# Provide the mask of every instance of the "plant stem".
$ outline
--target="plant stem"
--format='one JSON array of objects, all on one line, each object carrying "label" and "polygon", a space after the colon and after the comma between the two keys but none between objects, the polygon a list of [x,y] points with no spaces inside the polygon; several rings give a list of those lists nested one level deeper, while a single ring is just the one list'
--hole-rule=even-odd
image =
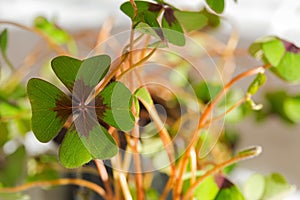
[{"label": "plant stem", "polygon": [[5,62],[12,72],[14,72],[15,69],[13,65],[9,59],[6,53],[4,52],[2,52],[2,55]]},{"label": "plant stem", "polygon": [[[140,155],[138,151],[139,137],[140,136],[139,131],[139,127],[138,123],[139,119],[138,117],[135,117],[135,125],[132,131],[133,141],[132,149],[133,153],[133,158],[135,170],[136,189],[137,193],[137,199],[139,200],[143,200],[144,198],[143,179],[142,172]],[[132,109],[135,116],[136,114],[135,106],[132,106]]]},{"label": "plant stem", "polygon": [[133,199],[130,193],[130,192],[127,182],[126,177],[123,172],[119,172],[119,177],[120,183],[124,196],[126,200],[131,200]]},{"label": "plant stem", "polygon": [[190,184],[193,185],[196,179],[197,163],[197,157],[196,152],[194,146],[192,149],[191,147],[190,156],[190,162],[191,170],[190,168],[191,172],[191,177]]},{"label": "plant stem", "polygon": [[0,24],[6,24],[14,26],[19,28],[30,32],[35,33],[43,38],[49,45],[49,46],[59,54],[63,54],[68,55],[68,53],[62,48],[58,45],[53,42],[50,37],[38,29],[25,26],[24,25],[13,22],[7,21],[0,21]]},{"label": "plant stem", "polygon": [[[117,78],[119,79],[128,72],[134,68],[139,66],[143,66],[141,65],[146,62],[155,52],[157,49],[155,48],[153,49],[152,50],[152,51],[146,55],[143,59],[139,60],[138,62],[134,64],[129,68],[123,71]],[[142,50],[133,50],[135,51],[131,51],[133,52],[137,51],[137,52]]]},{"label": "plant stem", "polygon": [[221,91],[216,97],[208,106],[203,113],[203,114],[200,119],[198,125],[198,130],[200,130],[203,126],[208,117],[208,116],[212,111],[214,107],[229,90],[235,83],[244,78],[248,76],[251,76],[260,73],[265,70],[265,69],[270,67],[269,63],[268,65],[266,65],[254,68],[240,74],[235,77],[224,86],[224,87]]},{"label": "plant stem", "polygon": [[176,175],[175,170],[176,172],[175,163],[174,165],[175,159],[174,154],[175,156],[175,151],[173,146],[172,139],[171,139],[169,134],[161,120],[155,108],[152,107],[155,107],[148,104],[148,103],[141,99],[139,99],[145,107],[152,119],[154,123],[159,131],[159,135],[162,141],[167,154],[169,158],[170,164],[170,177]]},{"label": "plant stem", "polygon": [[83,186],[90,189],[94,191],[103,197],[106,198],[105,192],[102,187],[92,182],[81,179],[67,179],[62,178],[64,179],[60,179],[45,181],[38,181],[24,184],[19,186],[8,188],[0,188],[0,193],[12,193],[21,192],[29,189],[35,187],[53,186],[66,185],[74,185]]},{"label": "plant stem", "polygon": [[134,10],[134,17],[136,17],[138,10],[136,4],[134,0],[130,0],[130,2]]},{"label": "plant stem", "polygon": [[16,69],[15,70],[13,74],[11,74],[11,75],[5,84],[5,89],[9,91],[12,91],[16,86],[30,71],[30,67],[32,67],[35,62],[36,64],[37,59],[41,58],[39,57],[44,47],[45,46],[41,44],[37,44],[30,53],[26,56],[22,65]]},{"label": "plant stem", "polygon": [[108,77],[105,77],[104,81],[99,83],[95,88],[96,88],[93,97],[96,97],[104,88],[116,74],[121,66],[128,56],[128,53],[127,53],[123,55],[122,55],[120,59],[119,60],[112,63],[112,65],[116,65],[113,67],[112,66],[113,70],[106,76]]},{"label": "plant stem", "polygon": [[168,196],[170,189],[171,191],[172,184],[174,181],[175,177],[173,176],[169,176],[168,182],[167,183],[159,199],[159,200],[163,200],[167,199],[167,194]]},{"label": "plant stem", "polygon": [[229,113],[234,110],[245,102],[247,99],[248,98],[247,95],[246,95],[229,108],[223,113],[217,116],[206,122],[205,123],[203,126],[204,127],[206,127],[210,125],[211,123],[216,121],[224,117]]},{"label": "plant stem", "polygon": [[180,198],[180,196],[182,188],[182,178],[186,169],[190,152],[192,147],[196,144],[198,140],[197,140],[199,132],[205,125],[207,119],[212,111],[214,107],[228,91],[232,86],[234,84],[241,79],[247,77],[247,76],[251,76],[259,73],[270,67],[272,67],[268,64],[266,65],[257,67],[249,70],[238,75],[226,84],[222,90],[211,103],[207,106],[202,115],[198,123],[198,127],[197,128],[192,135],[191,143],[190,144],[187,148],[181,160],[180,161],[179,173],[177,177],[176,183],[174,187],[175,190],[174,195],[174,199],[176,200]]},{"label": "plant stem", "polygon": [[114,198],[114,197],[109,180],[109,177],[105,167],[103,161],[98,159],[95,159],[94,161],[96,165],[98,172],[104,184],[104,185],[107,195],[106,195],[108,200],[113,200]]},{"label": "plant stem", "polygon": [[[111,159],[113,166],[116,166],[116,170],[113,171],[114,175],[115,182],[119,183],[120,186],[124,197],[127,200],[131,200],[133,199],[131,195],[130,191],[126,177],[125,171],[126,172],[129,170],[121,165],[121,159],[122,161],[120,154],[117,154],[116,156]],[[117,197],[120,195],[118,194],[115,196]],[[121,169],[123,170],[118,170]]]},{"label": "plant stem", "polygon": [[191,185],[185,194],[183,198],[183,200],[188,200],[194,191],[205,179],[221,170],[222,169],[228,166],[233,164],[251,157],[259,155],[261,152],[261,148],[257,146],[256,151],[249,151],[248,153],[240,154],[239,154],[232,158],[222,163],[215,166],[210,170],[208,171],[202,176],[198,179],[197,179],[195,183]]}]

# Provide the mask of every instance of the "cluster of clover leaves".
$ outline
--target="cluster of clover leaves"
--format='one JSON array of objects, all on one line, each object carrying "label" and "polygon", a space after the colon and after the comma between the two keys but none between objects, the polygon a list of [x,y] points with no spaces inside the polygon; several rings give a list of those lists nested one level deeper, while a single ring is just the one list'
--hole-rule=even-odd
[{"label": "cluster of clover leaves", "polygon": [[[51,63],[52,69],[69,92],[65,93],[49,82],[36,78],[29,80],[27,90],[32,109],[32,130],[39,141],[47,142],[53,139],[64,128],[68,129],[60,146],[59,155],[60,162],[66,167],[71,168],[79,167],[93,159],[108,159],[116,155],[118,151],[118,146],[105,127],[111,126],[123,131],[128,131],[133,128],[135,119],[131,111],[132,107],[133,95],[129,89],[122,83],[117,81],[109,82],[99,93],[95,92],[101,81],[109,70],[112,61],[108,55],[100,55],[82,60],[66,56],[60,56],[53,59]],[[133,28],[155,37],[164,43],[170,43],[180,46],[185,45],[185,37],[183,33],[204,28],[208,25],[215,26],[219,23],[219,17],[215,14],[224,12],[224,1],[205,0],[209,7],[215,12],[214,14],[205,9],[193,12],[181,10],[163,1],[159,1],[155,3],[144,1],[135,1],[135,8],[130,1],[121,5],[121,10],[132,19]],[[274,36],[270,36],[259,39],[252,44],[249,49],[250,54],[264,63],[263,68],[248,88],[249,101],[252,105],[251,97],[266,81],[265,70],[269,69],[282,80],[295,83],[300,81],[300,59],[299,48],[292,43]],[[205,186],[211,184],[211,188],[215,188],[211,194],[213,199],[221,199],[229,193],[236,199],[245,199],[234,185],[222,176],[207,178]],[[299,118],[300,101],[297,102],[288,107],[296,118]],[[2,52],[6,47],[6,37],[4,33],[0,36]],[[199,199],[210,195],[204,194],[200,188],[195,194]],[[277,179],[277,174],[265,179]]]},{"label": "cluster of clover leaves", "polygon": [[89,161],[93,158],[106,159],[115,155],[118,151],[117,145],[112,137],[102,125],[107,124],[124,131],[128,131],[133,127],[134,121],[131,111],[131,92],[120,82],[115,82],[108,84],[97,96],[94,92],[95,86],[100,82],[107,72],[111,61],[109,56],[105,55],[101,55],[81,60],[65,56],[56,57],[51,63],[53,71],[70,92],[66,94],[52,84],[41,79],[35,78],[31,79],[28,83],[27,88],[28,95],[32,106],[32,129],[37,139],[42,142],[47,142],[54,138],[61,130],[64,126],[68,129],[60,147],[59,156],[61,162],[64,166],[69,168],[78,167]]}]

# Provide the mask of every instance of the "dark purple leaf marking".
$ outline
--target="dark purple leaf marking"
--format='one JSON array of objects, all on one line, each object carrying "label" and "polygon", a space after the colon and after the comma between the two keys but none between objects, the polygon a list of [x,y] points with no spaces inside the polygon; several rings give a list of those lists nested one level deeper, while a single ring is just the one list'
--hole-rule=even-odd
[{"label": "dark purple leaf marking", "polygon": [[148,11],[153,12],[158,12],[164,7],[162,5],[158,4],[149,3],[149,6]]},{"label": "dark purple leaf marking", "polygon": [[282,40],[283,43],[285,47],[286,51],[294,53],[299,53],[299,48],[294,44],[288,41],[284,40]]},{"label": "dark purple leaf marking", "polygon": [[166,20],[169,26],[171,27],[173,23],[175,23],[177,20],[174,15],[174,10],[170,8],[166,8],[164,13],[164,17]]},{"label": "dark purple leaf marking", "polygon": [[56,107],[52,109],[57,113],[57,117],[65,121],[72,115],[76,126],[72,126],[81,134],[79,135],[84,135],[88,137],[90,131],[96,126],[97,126],[98,122],[103,123],[102,119],[106,110],[110,108],[103,103],[103,97],[99,96],[89,102],[87,100],[93,90],[91,87],[84,84],[84,81],[80,80],[77,80],[74,85],[73,92],[72,101],[71,98],[65,95],[60,98],[56,100]]},{"label": "dark purple leaf marking", "polygon": [[217,185],[218,185],[219,189],[224,189],[232,187],[233,185],[230,181],[223,176],[219,175],[216,175],[214,178]]}]

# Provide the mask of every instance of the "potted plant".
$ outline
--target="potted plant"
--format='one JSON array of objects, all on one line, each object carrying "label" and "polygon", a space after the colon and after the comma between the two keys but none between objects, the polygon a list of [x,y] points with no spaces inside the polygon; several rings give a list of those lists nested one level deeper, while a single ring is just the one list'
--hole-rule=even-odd
[{"label": "potted plant", "polygon": [[[219,15],[224,9],[224,1],[206,0],[207,7],[199,11],[191,11],[181,10],[169,3],[162,1],[153,2],[132,0],[122,4],[120,10],[132,20],[131,30],[112,35],[107,34],[109,28],[104,26],[100,33],[101,43],[97,43],[88,57],[81,58],[75,55],[79,49],[73,36],[43,17],[36,17],[34,27],[28,27],[12,22],[0,21],[35,33],[42,37],[57,55],[42,70],[38,69],[34,77],[23,83],[26,73],[36,60],[40,52],[39,48],[28,56],[24,65],[18,69],[14,67],[7,54],[7,29],[3,30],[0,36],[0,46],[3,59],[11,71],[1,75],[5,81],[1,87],[1,136],[0,144],[20,146],[13,152],[1,152],[5,157],[1,163],[0,192],[4,199],[26,199],[22,192],[34,187],[75,185],[76,199],[216,199],[280,199],[293,189],[280,174],[275,173],[266,176],[258,174],[251,176],[242,190],[228,179],[228,175],[239,161],[257,156],[261,153],[261,147],[254,146],[238,152],[235,148],[237,135],[225,129],[225,124],[238,121],[253,110],[260,110],[262,106],[253,100],[253,96],[266,81],[265,71],[269,71],[286,82],[298,82],[300,78],[300,61],[299,48],[292,43],[275,36],[269,36],[256,40],[249,48],[250,55],[261,60],[261,65],[232,76],[235,67],[232,63],[235,45],[231,43],[225,46],[211,36],[211,28],[218,26],[221,20]],[[50,151],[33,156],[27,156],[22,140],[28,131],[32,131],[37,140],[43,143],[54,141],[59,153]],[[277,112],[289,120],[295,122],[299,121],[299,97],[290,97],[285,109]],[[241,92],[232,86],[247,77],[252,77],[252,81],[245,92]],[[215,55],[220,55],[222,62],[217,65],[213,62]],[[283,102],[271,97],[270,102],[275,99],[278,105]],[[9,132],[24,133],[14,135]],[[43,78],[36,78],[39,73]]]}]

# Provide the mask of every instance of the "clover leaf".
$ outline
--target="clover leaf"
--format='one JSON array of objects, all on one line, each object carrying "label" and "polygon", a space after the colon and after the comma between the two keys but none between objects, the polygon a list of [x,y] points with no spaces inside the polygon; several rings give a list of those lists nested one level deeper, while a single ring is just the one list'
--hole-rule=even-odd
[{"label": "clover leaf", "polygon": [[[163,1],[159,1],[155,3],[144,1],[137,1],[135,2],[137,10],[136,14],[131,2],[127,1],[128,2],[123,3],[120,8],[127,16],[131,18],[133,25],[133,27],[141,32],[146,33],[161,39],[164,42],[168,42],[178,46],[182,46],[185,45],[185,38],[183,33],[183,29],[188,32],[201,29],[207,26],[207,25],[216,26],[219,24],[219,16],[213,13],[207,12],[206,8],[201,11],[197,11],[193,12],[180,10],[169,4]],[[215,1],[207,0],[208,5],[216,12],[219,13],[223,12],[224,8],[224,1]],[[162,20],[160,24],[158,20]],[[149,29],[155,30],[151,32]]]},{"label": "clover leaf", "polygon": [[101,159],[107,159],[112,157],[117,153],[118,149],[116,143],[112,137],[103,126],[109,125],[124,131],[130,130],[134,124],[134,118],[131,112],[131,93],[127,87],[120,82],[113,82],[106,86],[98,95],[94,96],[94,90],[96,85],[103,79],[109,68],[111,60],[109,56],[105,55],[100,55],[83,60],[80,60],[65,56],[59,56],[52,60],[51,64],[54,71],[57,76],[68,89],[70,93],[66,94],[50,83],[41,79],[33,78],[28,81],[27,90],[32,109],[32,129],[37,139],[42,142],[48,142],[56,136],[65,125],[68,129],[60,147],[59,156],[61,163],[66,167],[71,168],[78,167],[94,158]]},{"label": "clover leaf", "polygon": [[300,50],[297,46],[290,42],[277,37],[271,36],[267,36],[269,37],[264,37],[259,39],[252,44],[249,49],[250,54],[254,57],[262,60],[266,64],[272,65],[271,70],[275,75],[284,80],[288,82],[300,82],[300,53],[299,55]]},{"label": "clover leaf", "polygon": [[[243,200],[245,199],[243,195],[237,186],[235,185],[229,180],[224,176],[220,174],[216,174],[218,175],[211,176],[209,177],[200,184],[196,189],[194,193],[194,198],[196,199],[211,200],[219,200],[228,199]],[[188,188],[188,184],[186,184],[184,188]]]}]

